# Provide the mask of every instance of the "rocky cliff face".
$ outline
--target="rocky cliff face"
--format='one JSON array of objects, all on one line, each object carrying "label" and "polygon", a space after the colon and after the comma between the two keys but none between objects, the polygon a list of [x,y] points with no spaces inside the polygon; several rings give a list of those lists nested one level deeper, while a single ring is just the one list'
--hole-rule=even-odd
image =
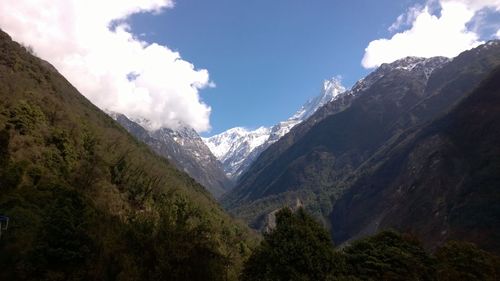
[{"label": "rocky cliff face", "polygon": [[132,121],[122,114],[111,113],[110,115],[124,127],[134,136],[148,145],[158,154],[166,158],[170,161],[179,169],[184,171],[205,187],[214,197],[218,198],[230,189],[232,184],[225,175],[221,164],[214,156],[198,134],[193,129],[186,127],[181,127],[175,130],[163,128],[150,132],[137,123]]}]

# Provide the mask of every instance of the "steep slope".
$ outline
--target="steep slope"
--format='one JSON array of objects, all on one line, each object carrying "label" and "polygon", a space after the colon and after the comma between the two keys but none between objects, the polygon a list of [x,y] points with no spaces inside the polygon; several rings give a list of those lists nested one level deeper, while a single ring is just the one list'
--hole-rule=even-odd
[{"label": "steep slope", "polygon": [[396,142],[381,151],[365,165],[364,173],[336,203],[332,215],[333,234],[336,240],[340,243],[352,238],[377,232],[382,229],[393,228],[411,232],[420,236],[428,247],[435,247],[449,239],[460,239],[472,241],[489,250],[500,252],[500,125],[500,70],[499,67],[487,80],[448,114],[417,131],[409,133],[404,139]]},{"label": "steep slope", "polygon": [[253,227],[262,228],[262,220],[266,214],[285,204],[293,204],[298,197],[305,206],[319,217],[327,217],[331,211],[335,201],[352,183],[359,176],[358,168],[379,150],[401,135],[405,130],[432,120],[455,105],[469,91],[478,85],[494,67],[500,63],[500,48],[497,40],[464,53],[451,61],[444,58],[423,59],[410,57],[390,64],[384,64],[356,85],[351,91],[346,93],[345,99],[332,102],[319,111],[306,122],[291,130],[289,134],[273,145],[261,155],[241,178],[235,189],[223,198],[223,204],[232,212],[248,221]]},{"label": "steep slope", "polygon": [[298,110],[292,117],[269,128],[263,127],[250,131],[240,127],[230,129],[220,134],[204,139],[207,145],[214,154],[222,163],[227,176],[236,181],[248,168],[261,153],[286,134],[294,127],[307,119],[311,116],[319,109],[328,103],[339,98],[345,89],[337,78],[324,81],[321,94],[311,99]]},{"label": "steep slope", "polygon": [[184,127],[174,130],[166,128],[162,128],[154,131],[149,131],[137,123],[129,119],[122,114],[110,113],[110,115],[130,133],[138,139],[142,141],[152,148],[157,154],[166,158],[176,166],[180,170],[185,172],[202,185],[216,198],[218,198],[230,189],[232,184],[225,175],[221,164],[215,157],[196,132],[192,129],[188,127]]},{"label": "steep slope", "polygon": [[0,280],[228,280],[236,280],[241,263],[248,251],[250,232],[227,216],[202,186],[135,139],[113,120],[86,99],[48,63],[31,55],[0,30],[0,214],[10,217],[9,229],[2,231],[0,242]]},{"label": "steep slope", "polygon": [[391,132],[384,132],[382,126],[385,125],[389,131],[393,122],[422,98],[428,78],[426,74],[428,70],[442,66],[447,60],[442,58],[430,59],[417,59],[421,67],[409,68],[416,58],[411,58],[388,65],[384,65],[359,83],[350,91],[346,92],[345,98],[334,101],[325,108],[332,112],[319,111],[303,126],[291,131],[288,135],[295,135],[296,130],[303,136],[288,137],[270,147],[268,152],[261,156],[241,179],[235,190],[226,196],[223,202],[231,211],[251,222],[252,226],[259,227],[261,216],[287,202],[300,198],[307,206],[312,207],[312,201],[316,204],[314,212],[319,215],[328,213],[330,206],[330,196],[336,196],[338,181],[360,164],[367,155],[385,140]]}]

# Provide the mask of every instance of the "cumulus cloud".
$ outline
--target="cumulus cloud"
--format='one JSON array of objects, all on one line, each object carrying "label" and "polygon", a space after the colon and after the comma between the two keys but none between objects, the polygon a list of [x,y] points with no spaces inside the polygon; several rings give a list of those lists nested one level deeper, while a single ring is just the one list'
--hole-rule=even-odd
[{"label": "cumulus cloud", "polygon": [[495,35],[497,39],[500,39],[500,28],[496,33],[496,35]]},{"label": "cumulus cloud", "polygon": [[388,31],[393,32],[400,30],[402,27],[406,26],[411,25],[421,12],[421,11],[423,7],[420,5],[416,5],[411,7],[410,6],[406,12],[398,16],[398,17],[394,23],[388,28]]},{"label": "cumulus cloud", "polygon": [[95,104],[101,108],[122,113],[134,119],[148,119],[152,130],[163,126],[175,128],[180,124],[186,124],[201,132],[210,129],[209,119],[211,108],[200,100],[199,89],[215,85],[209,79],[208,71],[204,69],[197,69],[189,62],[182,59],[179,53],[156,43],[147,43],[134,36],[126,22],[127,17],[136,13],[159,13],[174,6],[173,0],[143,0],[139,1],[127,0],[11,0],[0,9],[0,28],[7,32],[17,41],[33,47],[36,54],[54,64],[59,71],[88,98]]},{"label": "cumulus cloud", "polygon": [[500,11],[500,0],[442,0],[440,1],[444,3],[449,2],[457,2],[465,4],[468,8],[474,11],[478,11],[487,8],[491,8],[497,10],[495,11]]},{"label": "cumulus cloud", "polygon": [[[468,27],[468,23],[481,11],[485,9],[490,9],[494,11],[500,11],[500,0],[429,0],[425,6],[413,6],[405,13],[399,16],[388,31],[395,32],[408,25],[408,29],[396,33],[389,39],[384,38],[371,41],[365,50],[362,65],[366,68],[376,67],[383,63],[389,63],[407,56],[429,57],[436,56],[454,57],[463,51],[477,46],[482,43],[479,35]],[[436,5],[440,11],[440,15],[435,15]]]}]

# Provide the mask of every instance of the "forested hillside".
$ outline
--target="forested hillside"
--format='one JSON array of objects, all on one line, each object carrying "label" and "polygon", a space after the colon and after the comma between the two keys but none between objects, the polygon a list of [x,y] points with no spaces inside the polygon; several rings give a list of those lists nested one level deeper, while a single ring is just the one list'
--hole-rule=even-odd
[{"label": "forested hillside", "polygon": [[0,280],[235,280],[245,257],[249,255],[254,235],[245,227],[228,217],[203,187],[136,140],[115,122],[86,99],[49,64],[30,54],[27,49],[12,41],[8,35],[0,31],[0,214],[10,217],[9,226],[0,239]]}]

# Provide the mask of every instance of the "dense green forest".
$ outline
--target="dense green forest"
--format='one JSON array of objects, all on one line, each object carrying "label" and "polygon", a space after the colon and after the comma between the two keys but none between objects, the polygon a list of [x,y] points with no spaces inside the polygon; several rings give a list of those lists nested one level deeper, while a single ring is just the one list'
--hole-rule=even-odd
[{"label": "dense green forest", "polygon": [[8,35],[0,31],[0,214],[10,217],[9,229],[3,232],[0,242],[0,280],[236,280],[242,261],[248,256],[257,236],[245,226],[233,220],[224,212],[203,187],[163,159],[157,156],[81,95],[49,64],[32,55],[20,45],[12,41]]},{"label": "dense green forest", "polygon": [[289,209],[284,209],[276,214],[276,228],[269,233],[264,235],[264,239],[246,263],[242,276],[242,280],[250,281],[279,280],[448,280],[498,280],[500,276],[500,259],[497,257],[478,248],[473,244],[465,242],[450,241],[431,254],[424,249],[416,237],[408,234],[402,234],[392,231],[383,231],[376,235],[358,240],[341,248],[334,248],[327,230],[301,208],[294,213]]}]

